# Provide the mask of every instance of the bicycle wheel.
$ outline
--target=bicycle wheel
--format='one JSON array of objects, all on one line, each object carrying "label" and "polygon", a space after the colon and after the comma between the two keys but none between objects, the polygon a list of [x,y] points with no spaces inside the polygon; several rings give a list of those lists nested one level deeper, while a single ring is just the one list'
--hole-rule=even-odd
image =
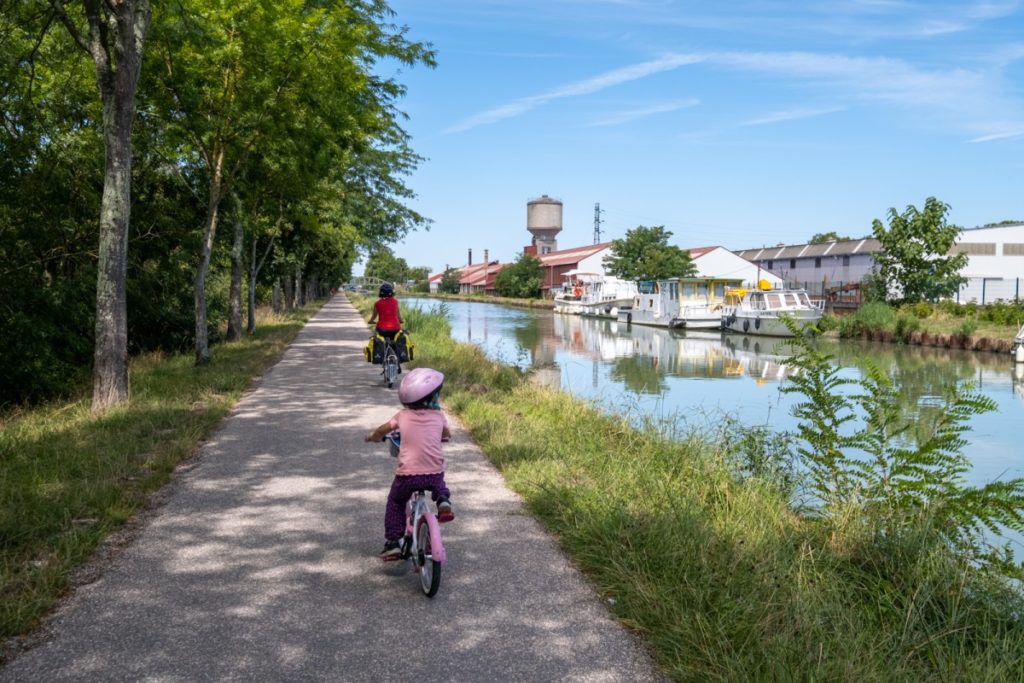
[{"label": "bicycle wheel", "polygon": [[416,561],[419,566],[419,575],[421,588],[427,597],[433,597],[437,592],[440,586],[441,576],[441,564],[433,559],[431,553],[429,527],[425,519],[421,519],[418,526],[417,537]]},{"label": "bicycle wheel", "polygon": [[392,350],[385,356],[384,365],[385,378],[387,385],[389,388],[393,387],[398,373],[398,359]]}]

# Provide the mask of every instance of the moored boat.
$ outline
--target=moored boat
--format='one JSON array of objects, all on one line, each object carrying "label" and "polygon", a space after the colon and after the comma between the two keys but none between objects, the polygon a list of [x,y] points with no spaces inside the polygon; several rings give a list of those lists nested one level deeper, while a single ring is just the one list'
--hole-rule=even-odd
[{"label": "moored boat", "polygon": [[596,273],[572,270],[564,274],[565,280],[562,290],[554,296],[554,310],[559,313],[616,319],[621,306],[631,304],[636,290],[635,284]]},{"label": "moored boat", "polygon": [[742,279],[713,277],[688,277],[684,278],[670,278],[654,281],[641,281],[638,285],[638,292],[630,306],[620,308],[619,320],[623,322],[681,329],[718,329],[721,324],[721,311],[728,289],[741,285]]},{"label": "moored boat", "polygon": [[823,302],[811,300],[804,289],[770,289],[763,286],[768,283],[762,282],[762,286],[756,289],[731,289],[728,296],[729,301],[722,309],[721,326],[724,331],[745,334],[784,337],[793,336],[793,332],[787,325],[785,319],[792,320],[798,330],[809,326],[816,325],[823,315]]}]

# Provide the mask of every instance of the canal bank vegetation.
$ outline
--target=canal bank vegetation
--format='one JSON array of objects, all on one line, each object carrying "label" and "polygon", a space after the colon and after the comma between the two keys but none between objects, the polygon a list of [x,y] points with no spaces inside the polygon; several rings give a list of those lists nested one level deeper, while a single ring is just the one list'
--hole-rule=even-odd
[{"label": "canal bank vegetation", "polygon": [[422,297],[453,301],[479,302],[526,308],[552,309],[554,305],[552,300],[539,298],[527,298],[505,297],[483,294],[459,294],[406,292],[402,295],[409,298]]},{"label": "canal bank vegetation", "polygon": [[[851,443],[849,405],[830,402],[836,380],[815,356],[805,354],[805,429],[800,453],[768,431],[733,428],[717,434],[690,433],[672,438],[655,423],[637,429],[631,416],[606,415],[588,403],[526,381],[520,371],[489,361],[478,347],[453,342],[442,310],[425,313],[409,306],[403,313],[417,342],[418,362],[446,372],[446,404],[464,421],[483,450],[586,574],[622,624],[646,636],[660,664],[677,680],[1016,680],[1024,666],[1024,599],[1006,574],[1015,568],[1007,555],[986,550],[974,531],[991,523],[1020,524],[1020,483],[978,494],[959,485],[964,415],[986,408],[983,400],[963,392],[947,397],[947,420],[933,425],[933,439],[913,451],[900,448],[897,436],[902,424],[882,376],[871,377],[879,397],[859,433],[864,443]],[[879,457],[865,464],[847,454],[856,445]],[[867,442],[883,433],[895,438]],[[365,314],[371,302],[359,302]]]},{"label": "canal bank vegetation", "polygon": [[282,315],[261,308],[257,332],[241,341],[218,344],[212,362],[197,368],[190,353],[147,352],[132,358],[130,364],[132,394],[128,402],[97,417],[91,412],[88,391],[84,386],[78,396],[63,401],[17,409],[0,416],[0,637],[14,636],[30,630],[67,589],[77,567],[91,557],[101,541],[141,509],[179,463],[188,458],[220,422],[255,378],[261,376],[278,358],[320,304],[318,302]]},{"label": "canal bank vegetation", "polygon": [[982,351],[1010,352],[1014,338],[1024,321],[1024,301],[998,302],[982,306],[974,303],[958,304],[952,301],[943,301],[936,303],[921,302],[899,305],[875,301],[864,304],[853,315],[838,317],[826,316],[821,325],[824,331],[834,331],[840,338],[863,338],[902,343]]}]

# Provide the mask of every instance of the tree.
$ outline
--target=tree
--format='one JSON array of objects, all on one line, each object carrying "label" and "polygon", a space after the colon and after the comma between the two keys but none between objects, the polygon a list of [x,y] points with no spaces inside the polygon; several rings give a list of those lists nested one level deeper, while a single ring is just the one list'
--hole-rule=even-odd
[{"label": "tree", "polygon": [[541,261],[534,256],[524,253],[519,256],[516,262],[501,269],[498,273],[495,280],[495,288],[501,296],[519,298],[540,298],[543,279],[543,267]]},{"label": "tree", "polygon": [[922,212],[910,204],[901,215],[893,207],[888,211],[889,225],[887,229],[878,218],[872,224],[874,237],[881,243],[882,251],[875,255],[878,268],[878,276],[884,284],[889,299],[907,302],[932,301],[941,297],[953,295],[965,280],[959,274],[968,261],[967,254],[949,254],[962,230],[960,226],[948,224],[946,218],[950,207],[933,197],[928,197]]},{"label": "tree", "polygon": [[625,238],[614,240],[611,249],[611,254],[604,259],[604,265],[607,272],[612,275],[630,281],[662,279],[672,277],[686,277],[694,275],[696,270],[688,253],[678,247],[667,243],[673,233],[665,230],[663,226],[646,227],[639,226],[628,231]]},{"label": "tree", "polygon": [[374,277],[394,283],[403,283],[407,278],[409,267],[406,261],[402,258],[396,257],[391,250],[384,247],[373,250],[368,258],[364,273],[368,277]]},{"label": "tree", "polygon": [[454,294],[458,294],[460,290],[460,270],[453,268],[448,268],[443,274],[439,282],[438,289],[439,293]]},{"label": "tree", "polygon": [[822,233],[817,233],[812,236],[808,243],[811,244],[819,244],[836,241],[842,241],[851,239],[847,236],[839,236],[835,230]]},{"label": "tree", "polygon": [[132,129],[135,117],[135,103],[143,57],[144,46],[151,19],[149,0],[122,0],[115,2],[84,0],[82,6],[85,22],[84,28],[68,13],[62,0],[50,0],[56,17],[65,27],[78,47],[92,59],[102,104],[102,125],[104,134],[105,166],[99,224],[99,234],[92,411],[99,412],[128,399],[127,288],[126,284],[128,236],[131,207],[132,153]]},{"label": "tree", "polygon": [[[206,283],[222,199],[228,195],[253,156],[263,154],[269,145],[309,150],[309,138],[320,144],[304,158],[309,168],[320,170],[328,182],[307,184],[320,192],[330,189],[341,195],[364,195],[365,210],[348,213],[365,218],[371,232],[402,236],[409,223],[394,222],[390,202],[407,190],[391,176],[414,166],[418,157],[409,153],[406,135],[397,123],[401,115],[393,104],[405,91],[395,80],[380,77],[378,60],[392,59],[404,65],[433,64],[433,53],[421,44],[407,41],[404,30],[388,23],[393,13],[384,1],[358,2],[287,0],[271,3],[252,0],[213,4],[200,0],[185,0],[167,5],[160,17],[158,68],[160,76],[159,109],[177,135],[179,163],[189,166],[191,175],[205,183],[206,215],[194,287],[196,363],[209,360]],[[312,252],[303,250],[292,255],[297,299],[304,298],[302,263]],[[325,197],[298,197],[311,203],[306,212],[320,219]],[[345,182],[351,169],[370,169],[349,184]],[[337,220],[328,222],[339,227],[349,221]],[[390,221],[386,231],[378,228],[382,221]],[[363,162],[370,157],[383,157],[383,161]]]}]

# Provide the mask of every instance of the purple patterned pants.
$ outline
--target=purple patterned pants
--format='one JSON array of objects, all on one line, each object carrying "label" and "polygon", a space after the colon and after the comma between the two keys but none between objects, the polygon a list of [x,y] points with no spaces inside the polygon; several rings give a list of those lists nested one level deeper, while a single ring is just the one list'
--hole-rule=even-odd
[{"label": "purple patterned pants", "polygon": [[422,490],[429,490],[433,492],[433,499],[436,500],[440,497],[448,498],[450,493],[445,483],[443,471],[442,473],[423,475],[396,475],[394,479],[388,496],[385,517],[385,540],[394,540],[402,537],[405,532],[405,505],[415,491]]}]

